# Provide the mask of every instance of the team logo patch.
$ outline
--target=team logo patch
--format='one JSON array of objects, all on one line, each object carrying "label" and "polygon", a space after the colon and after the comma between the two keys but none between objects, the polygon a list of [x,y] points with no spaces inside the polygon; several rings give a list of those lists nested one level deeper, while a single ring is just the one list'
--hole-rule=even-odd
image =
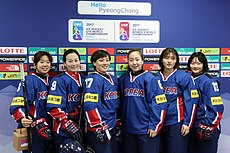
[{"label": "team logo patch", "polygon": [[14,97],[12,101],[11,106],[24,106],[24,98],[22,97]]},{"label": "team logo patch", "polygon": [[156,103],[159,104],[166,102],[167,102],[167,100],[165,94],[161,94],[161,95],[156,96]]},{"label": "team logo patch", "polygon": [[98,94],[96,94],[86,93],[84,96],[84,102],[98,102]]},{"label": "team logo patch", "polygon": [[48,95],[47,102],[47,103],[60,105],[62,100],[62,96],[60,96]]},{"label": "team logo patch", "polygon": [[199,98],[199,95],[197,90],[191,90],[191,98]]},{"label": "team logo patch", "polygon": [[211,97],[212,106],[213,105],[222,105],[223,104],[222,99],[221,97]]}]

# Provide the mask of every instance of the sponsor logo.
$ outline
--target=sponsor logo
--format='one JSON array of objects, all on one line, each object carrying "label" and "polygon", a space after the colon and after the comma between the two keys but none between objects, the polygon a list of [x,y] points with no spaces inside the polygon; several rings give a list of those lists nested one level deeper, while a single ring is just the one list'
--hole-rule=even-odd
[{"label": "sponsor logo", "polygon": [[1,56],[0,58],[0,62],[25,62],[26,60],[26,56],[21,57],[11,56],[9,57],[5,56]]},{"label": "sponsor logo", "polygon": [[143,54],[146,55],[160,55],[165,48],[143,48]]},{"label": "sponsor logo", "polygon": [[206,56],[208,62],[220,62],[220,57],[218,56]]},{"label": "sponsor logo", "polygon": [[222,105],[223,104],[222,99],[221,97],[211,97],[212,106],[213,105]]},{"label": "sponsor logo", "polygon": [[199,95],[197,90],[191,90],[191,98],[199,98]]},{"label": "sponsor logo", "polygon": [[230,70],[230,64],[228,63],[221,63],[221,69],[228,70]]},{"label": "sponsor logo", "polygon": [[179,67],[180,69],[185,70],[187,69],[187,65],[186,64],[184,65],[185,64],[180,64]]},{"label": "sponsor logo", "polygon": [[158,62],[159,60],[159,56],[153,56],[155,57],[151,56],[145,56],[144,58],[144,62]]},{"label": "sponsor logo", "polygon": [[12,101],[11,106],[24,106],[24,98],[22,97],[14,97]]},{"label": "sponsor logo", "polygon": [[230,54],[230,48],[221,48],[221,54]]},{"label": "sponsor logo", "polygon": [[[34,57],[35,56],[29,56],[29,63],[33,63]],[[53,62],[51,63],[57,63],[57,56],[52,56]]]},{"label": "sponsor logo", "polygon": [[22,55],[23,54],[27,54],[27,48],[25,47],[0,47],[0,54],[8,54],[12,55],[13,54]]},{"label": "sponsor logo", "polygon": [[[50,71],[57,71],[57,65],[51,65]],[[29,65],[29,70],[35,70],[35,69],[34,65]]]},{"label": "sponsor logo", "polygon": [[[20,80],[21,78],[20,72],[0,72],[0,80]],[[25,75],[27,75],[27,72],[25,72]]]},{"label": "sponsor logo", "polygon": [[159,104],[167,102],[166,95],[164,94],[160,95],[157,95],[156,98],[156,103]]},{"label": "sponsor logo", "polygon": [[78,51],[79,55],[86,55],[86,48],[59,48],[59,55],[63,55],[65,51],[69,49],[73,49]]},{"label": "sponsor logo", "polygon": [[118,78],[123,74],[127,72],[123,71],[120,71],[122,72],[116,72],[116,77]]},{"label": "sponsor logo", "polygon": [[127,56],[116,56],[116,62],[119,63],[127,63]]},{"label": "sponsor logo", "polygon": [[128,54],[128,53],[131,49],[136,50],[141,50],[141,48],[117,48],[116,51],[117,54]]},{"label": "sponsor logo", "polygon": [[175,48],[179,55],[184,55],[185,54],[190,55],[196,50],[193,48]]},{"label": "sponsor logo", "polygon": [[230,70],[226,71],[228,70],[223,70],[225,71],[221,71],[221,77],[230,77]]},{"label": "sponsor logo", "polygon": [[210,71],[208,72],[207,72],[210,76],[217,77],[219,76],[219,72],[217,71]]},{"label": "sponsor logo", "polygon": [[159,70],[160,68],[158,64],[143,64],[143,69],[146,70],[151,70],[149,71],[154,70]]},{"label": "sponsor logo", "polygon": [[230,62],[230,56],[221,56],[221,62]]},{"label": "sponsor logo", "polygon": [[47,102],[47,103],[54,104],[61,105],[62,100],[62,96],[60,96],[48,95]]},{"label": "sponsor logo", "polygon": [[219,55],[220,53],[220,48],[196,48],[196,52],[201,52],[205,54],[206,55],[215,55],[213,54]]},{"label": "sponsor logo", "polygon": [[127,71],[128,69],[128,64],[116,64],[116,71]]},{"label": "sponsor logo", "polygon": [[190,56],[179,56],[179,59],[180,63],[187,63]]},{"label": "sponsor logo", "polygon": [[29,54],[32,55],[33,55],[39,51],[43,51],[48,52],[52,55],[57,55],[57,48],[53,48],[49,47],[47,48],[33,47],[29,47]]},{"label": "sponsor logo", "polygon": [[98,100],[98,94],[96,94],[86,93],[84,96],[84,102],[96,102],[97,104]]},{"label": "sponsor logo", "polygon": [[88,48],[88,55],[92,55],[93,53],[94,52],[98,50],[103,50],[107,51],[110,55],[114,55],[114,48]]},{"label": "sponsor logo", "polygon": [[219,63],[208,63],[209,70],[219,70],[220,68],[220,67]]},{"label": "sponsor logo", "polygon": [[[15,72],[19,72],[20,71],[19,64],[0,64],[0,71],[9,72],[13,72],[11,71]],[[24,70],[27,70],[27,66],[28,65],[24,64]]]}]

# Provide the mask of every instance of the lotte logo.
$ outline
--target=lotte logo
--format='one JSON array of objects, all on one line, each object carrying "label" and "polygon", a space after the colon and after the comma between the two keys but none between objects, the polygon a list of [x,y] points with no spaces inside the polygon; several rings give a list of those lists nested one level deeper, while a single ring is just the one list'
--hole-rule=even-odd
[{"label": "lotte logo", "polygon": [[23,54],[27,54],[27,48],[25,47],[0,47],[0,54],[21,54],[19,55]]}]

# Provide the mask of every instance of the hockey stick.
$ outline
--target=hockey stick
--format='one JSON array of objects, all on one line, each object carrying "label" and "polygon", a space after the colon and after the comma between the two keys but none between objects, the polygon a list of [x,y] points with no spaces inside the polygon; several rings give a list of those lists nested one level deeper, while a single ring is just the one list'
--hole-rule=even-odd
[{"label": "hockey stick", "polygon": [[[21,84],[23,92],[24,105],[25,109],[25,116],[28,120],[29,111],[28,109],[29,105],[27,101],[26,94],[26,89],[25,80],[24,67],[24,63],[20,63],[20,70],[21,80]],[[28,127],[27,130],[28,146],[28,152],[30,153],[31,151],[31,140],[30,131],[30,127]]]}]

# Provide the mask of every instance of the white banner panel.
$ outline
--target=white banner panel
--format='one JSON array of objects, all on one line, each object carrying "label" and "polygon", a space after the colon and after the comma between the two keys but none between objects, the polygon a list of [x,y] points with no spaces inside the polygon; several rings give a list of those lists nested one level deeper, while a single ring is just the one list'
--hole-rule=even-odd
[{"label": "white banner panel", "polygon": [[98,42],[102,43],[111,42],[118,43],[122,42],[127,43],[158,43],[160,40],[160,22],[156,20],[152,21],[134,20],[94,20],[74,19],[70,19],[68,25],[69,30],[68,31],[68,37],[70,42]]},{"label": "white banner panel", "polygon": [[79,14],[84,14],[103,15],[120,15],[125,16],[123,15],[142,16],[150,16],[151,14],[151,3],[145,2],[113,2],[95,1],[79,1],[78,4],[78,9],[77,9]]}]

